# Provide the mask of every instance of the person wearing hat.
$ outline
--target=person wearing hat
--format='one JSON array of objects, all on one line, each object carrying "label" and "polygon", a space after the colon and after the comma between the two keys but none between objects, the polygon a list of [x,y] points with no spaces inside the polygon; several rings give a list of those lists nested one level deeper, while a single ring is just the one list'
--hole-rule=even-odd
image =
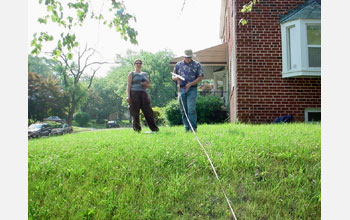
[{"label": "person wearing hat", "polygon": [[191,49],[189,49],[184,51],[184,60],[177,62],[173,70],[174,73],[181,76],[186,80],[181,80],[175,76],[172,77],[172,80],[176,81],[180,87],[179,95],[180,109],[182,116],[182,118],[186,131],[190,131],[191,128],[184,113],[183,109],[185,109],[186,113],[193,128],[195,131],[197,128],[197,115],[196,110],[197,88],[197,84],[203,79],[204,75],[202,67],[199,62],[192,59],[194,55]]}]

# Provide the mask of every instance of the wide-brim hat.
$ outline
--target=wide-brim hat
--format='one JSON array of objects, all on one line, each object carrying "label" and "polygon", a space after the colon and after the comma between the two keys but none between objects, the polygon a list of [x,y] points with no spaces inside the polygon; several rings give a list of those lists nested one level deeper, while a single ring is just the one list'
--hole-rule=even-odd
[{"label": "wide-brim hat", "polygon": [[195,57],[195,54],[192,53],[194,52],[190,49],[188,49],[184,51],[184,55],[182,55],[186,58],[190,58]]}]

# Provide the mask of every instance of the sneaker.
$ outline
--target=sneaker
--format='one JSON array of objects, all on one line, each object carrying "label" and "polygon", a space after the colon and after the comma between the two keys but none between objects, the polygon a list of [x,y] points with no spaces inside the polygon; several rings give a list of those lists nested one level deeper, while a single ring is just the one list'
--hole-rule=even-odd
[{"label": "sneaker", "polygon": [[143,133],[145,133],[145,134],[158,133],[158,131],[147,131]]}]

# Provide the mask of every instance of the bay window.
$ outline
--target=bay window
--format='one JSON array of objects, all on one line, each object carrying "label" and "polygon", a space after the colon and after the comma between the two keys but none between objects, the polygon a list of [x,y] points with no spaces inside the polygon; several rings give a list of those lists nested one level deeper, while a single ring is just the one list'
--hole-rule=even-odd
[{"label": "bay window", "polygon": [[289,77],[308,76],[321,76],[321,23],[320,19],[297,19],[295,20],[289,21],[281,24],[282,44],[282,67],[283,65],[282,74],[283,78]]}]

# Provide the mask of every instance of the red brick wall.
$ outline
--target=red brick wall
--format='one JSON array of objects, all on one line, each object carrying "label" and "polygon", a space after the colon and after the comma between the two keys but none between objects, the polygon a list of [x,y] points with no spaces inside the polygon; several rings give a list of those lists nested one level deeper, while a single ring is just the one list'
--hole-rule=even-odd
[{"label": "red brick wall", "polygon": [[[230,58],[233,45],[236,45],[236,51],[237,79],[236,77],[237,85],[230,96],[231,121],[237,120],[241,122],[258,123],[265,123],[272,122],[274,118],[284,115],[292,114],[296,121],[304,121],[304,108],[321,108],[321,77],[286,78],[282,78],[282,64],[281,33],[279,19],[279,14],[285,14],[299,4],[304,3],[304,0],[260,0],[251,13],[243,14],[248,21],[248,25],[242,26],[237,24],[242,17],[240,10],[244,4],[249,1],[243,0],[228,0],[227,7],[228,15],[232,16],[232,4],[235,4],[235,24],[232,19],[227,19],[225,30],[224,42],[228,42],[228,53]],[[229,32],[233,30],[233,25],[236,25],[236,33],[235,37]],[[232,74],[231,67],[231,59],[229,58],[229,63],[228,67],[230,75]],[[230,88],[232,83],[230,76]]]}]

